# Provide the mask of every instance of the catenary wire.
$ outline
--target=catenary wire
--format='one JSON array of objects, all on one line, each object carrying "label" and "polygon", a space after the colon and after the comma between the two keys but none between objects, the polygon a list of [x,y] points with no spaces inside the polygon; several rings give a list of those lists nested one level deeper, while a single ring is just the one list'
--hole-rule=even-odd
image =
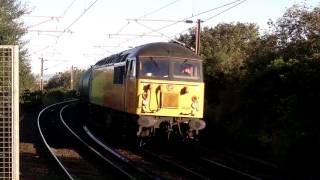
[{"label": "catenary wire", "polygon": [[71,8],[75,2],[77,0],[73,0],[63,12],[61,15],[61,16],[65,16],[65,15]]},{"label": "catenary wire", "polygon": [[[235,0],[237,1],[233,1],[222,5],[199,13],[185,18],[175,22],[167,25],[165,26],[163,26],[157,29],[153,29],[152,31],[144,33],[142,33],[142,35],[146,35],[151,33],[154,32],[159,32],[159,31],[167,28],[177,24],[185,21],[191,18],[196,17],[215,10],[220,9],[227,6],[231,5],[238,2],[243,1],[241,0]],[[136,38],[131,38],[119,43],[119,47],[120,46],[125,43],[131,41],[135,39],[138,39]]]},{"label": "catenary wire", "polygon": [[[238,3],[218,13],[202,21],[202,22],[206,22],[226,12],[238,6],[248,0],[243,0]],[[176,36],[185,32],[189,30],[190,28],[189,26],[189,28],[182,31],[178,33],[171,37],[172,38],[176,37]]]},{"label": "catenary wire", "polygon": [[148,16],[155,13],[160,11],[161,10],[174,4],[178,2],[179,1],[181,0],[176,0],[163,6],[159,8],[144,15],[138,18],[138,19],[147,17]]},{"label": "catenary wire", "polygon": [[[181,0],[176,0],[174,1],[169,3],[164,5],[165,6],[161,6],[161,7],[154,10],[139,17],[138,19],[147,17],[148,16],[155,13],[160,11],[161,10],[170,6],[178,2],[179,1]],[[116,34],[118,34],[124,30],[130,23],[128,20],[128,23],[119,29]]]},{"label": "catenary wire", "polygon": [[218,16],[234,8],[238,6],[248,0],[242,0],[242,1],[224,10],[219,13],[218,13],[215,15],[208,18],[203,21],[206,22],[212,19],[213,18]]},{"label": "catenary wire", "polygon": [[[228,6],[237,2],[241,1],[242,0],[238,0],[228,3],[225,4],[211,9],[206,11],[201,12],[197,14],[193,15],[178,21],[162,27],[159,28],[155,31],[159,31],[161,30],[172,26],[179,23],[184,22],[189,19],[195,17],[199,16],[203,14],[208,13],[215,10]],[[150,33],[145,33],[148,34]]]},{"label": "catenary wire", "polygon": [[88,10],[92,8],[92,6],[99,0],[96,0],[87,7],[89,8],[84,9],[84,11],[73,21],[69,24],[59,36],[59,38],[68,30],[77,22],[85,15]]}]

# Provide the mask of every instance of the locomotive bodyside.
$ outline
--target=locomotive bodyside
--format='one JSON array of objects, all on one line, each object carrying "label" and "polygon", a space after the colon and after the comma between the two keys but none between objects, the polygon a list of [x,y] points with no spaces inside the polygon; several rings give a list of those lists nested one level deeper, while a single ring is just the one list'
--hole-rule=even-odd
[{"label": "locomotive bodyside", "polygon": [[116,110],[123,111],[123,105],[122,101],[123,93],[122,94],[123,88],[123,84],[118,84],[113,82],[114,76],[114,69],[116,69],[112,66],[108,66],[106,67],[102,67],[96,68],[93,70],[92,77],[92,84],[91,91],[92,89],[90,100],[91,103],[105,107],[109,107],[114,109]]}]

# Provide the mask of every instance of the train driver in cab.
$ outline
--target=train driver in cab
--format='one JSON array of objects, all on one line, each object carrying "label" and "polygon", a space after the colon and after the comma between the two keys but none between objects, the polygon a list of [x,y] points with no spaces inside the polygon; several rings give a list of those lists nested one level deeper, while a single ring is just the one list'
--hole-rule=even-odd
[{"label": "train driver in cab", "polygon": [[181,67],[181,74],[189,76],[193,76],[193,69],[194,67],[190,64],[185,64],[185,65]]}]

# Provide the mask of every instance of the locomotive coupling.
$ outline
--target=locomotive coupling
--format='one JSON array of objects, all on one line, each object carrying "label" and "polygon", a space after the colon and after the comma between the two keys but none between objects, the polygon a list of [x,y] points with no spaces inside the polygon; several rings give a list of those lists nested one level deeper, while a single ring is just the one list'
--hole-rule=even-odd
[{"label": "locomotive coupling", "polygon": [[201,130],[205,128],[206,126],[206,125],[205,121],[198,119],[192,119],[189,123],[190,130]]},{"label": "locomotive coupling", "polygon": [[155,125],[156,121],[157,120],[152,117],[146,116],[141,116],[138,120],[138,122],[139,126],[144,127],[153,127]]}]

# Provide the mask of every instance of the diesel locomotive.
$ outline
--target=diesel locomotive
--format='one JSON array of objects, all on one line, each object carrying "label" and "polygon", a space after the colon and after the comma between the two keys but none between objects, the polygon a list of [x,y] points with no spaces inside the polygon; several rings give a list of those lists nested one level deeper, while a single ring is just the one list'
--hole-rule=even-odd
[{"label": "diesel locomotive", "polygon": [[[204,98],[204,89],[202,59],[187,48],[175,43],[158,42],[142,45],[105,58],[99,61],[85,72],[81,78],[79,85],[80,97],[91,104],[111,110],[114,112],[126,114],[131,117],[127,119],[133,121],[137,125],[136,134],[138,137],[147,138],[155,136],[157,131],[164,132],[169,138],[171,134],[179,135],[184,138],[193,138],[197,136],[199,131],[204,128],[206,124],[203,120]],[[112,121],[118,121],[118,119],[112,119]]]}]

